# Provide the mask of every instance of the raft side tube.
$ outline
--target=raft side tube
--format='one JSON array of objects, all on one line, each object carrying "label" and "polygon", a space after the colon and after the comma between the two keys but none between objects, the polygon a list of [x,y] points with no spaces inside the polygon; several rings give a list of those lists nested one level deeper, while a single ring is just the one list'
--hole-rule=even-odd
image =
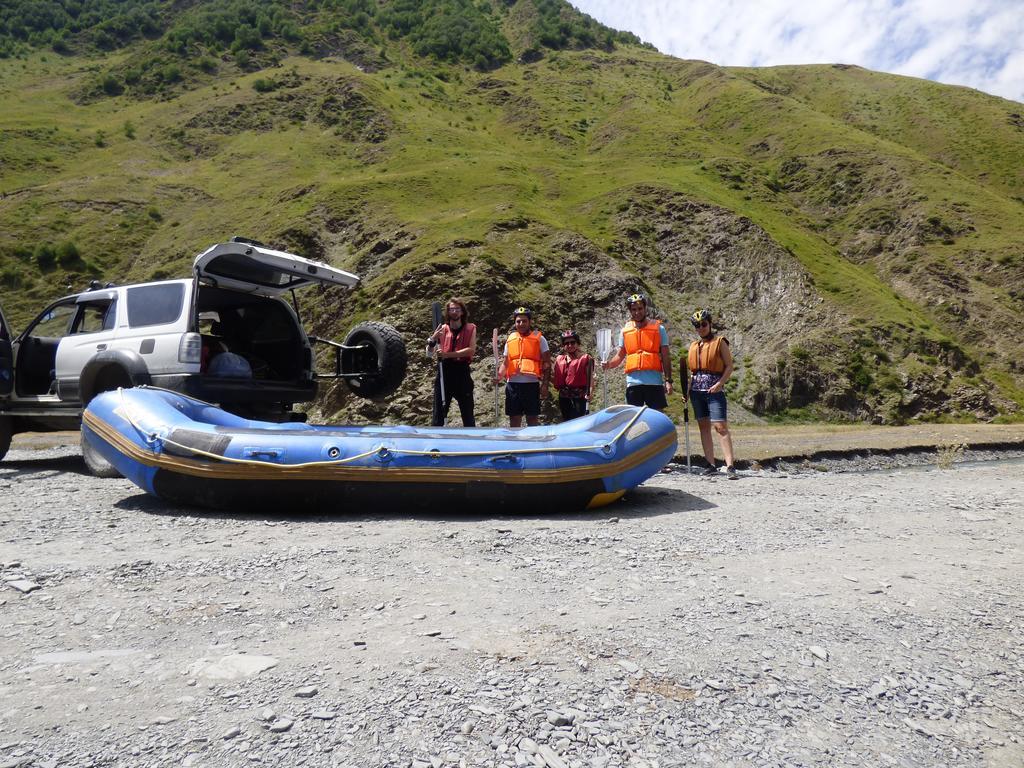
[{"label": "raft side tube", "polygon": [[174,502],[231,509],[323,509],[353,507],[429,510],[450,504],[462,509],[545,512],[575,510],[607,504],[660,470],[675,452],[676,432],[670,419],[657,411],[621,405],[565,424],[521,430],[453,430],[407,427],[320,427],[303,424],[266,424],[240,418],[186,396],[145,387],[104,393],[93,400],[83,418],[88,438],[123,474],[148,492]]}]

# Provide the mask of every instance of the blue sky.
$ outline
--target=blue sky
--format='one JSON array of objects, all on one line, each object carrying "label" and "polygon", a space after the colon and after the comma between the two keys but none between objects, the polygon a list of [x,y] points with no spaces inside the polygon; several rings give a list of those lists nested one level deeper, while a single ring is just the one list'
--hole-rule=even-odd
[{"label": "blue sky", "polygon": [[854,64],[875,70],[931,79],[948,84],[962,85],[1024,103],[1024,0],[769,0],[570,0],[575,6],[612,28],[631,31],[663,52],[681,58],[700,59],[727,66],[767,66],[785,64],[834,63]]}]

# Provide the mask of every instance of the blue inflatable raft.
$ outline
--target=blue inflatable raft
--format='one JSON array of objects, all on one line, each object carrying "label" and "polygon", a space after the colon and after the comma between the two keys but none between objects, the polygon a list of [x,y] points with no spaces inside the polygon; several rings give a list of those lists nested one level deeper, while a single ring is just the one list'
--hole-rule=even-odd
[{"label": "blue inflatable raft", "polygon": [[294,423],[281,424],[250,421],[184,395],[148,387],[105,392],[93,398],[83,416],[83,432],[91,444],[126,477],[149,493],[172,502],[224,509],[329,510],[432,509],[519,512],[571,511],[605,506],[658,472],[671,459],[676,448],[676,429],[668,416],[651,409],[620,405],[562,424],[521,429],[420,428],[409,426],[328,427]]}]

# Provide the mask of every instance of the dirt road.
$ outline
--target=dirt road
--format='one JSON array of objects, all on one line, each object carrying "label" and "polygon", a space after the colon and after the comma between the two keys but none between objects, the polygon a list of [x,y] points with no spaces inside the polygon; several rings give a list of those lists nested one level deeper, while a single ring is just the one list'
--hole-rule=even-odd
[{"label": "dirt road", "polygon": [[[1024,424],[919,424],[899,426],[816,424],[799,424],[779,425],[741,423],[731,425],[738,459],[743,467],[752,462],[762,462],[783,457],[813,457],[824,454],[932,449],[942,446],[965,446],[979,449],[1015,447],[1024,451]],[[56,432],[52,433],[22,433],[14,437],[13,449],[38,450],[53,447],[78,446],[79,432]],[[690,422],[691,452],[695,460],[701,452],[699,433],[696,422]],[[681,425],[678,429],[679,461],[682,457],[684,442],[684,429]]]},{"label": "dirt road", "polygon": [[737,483],[666,472],[602,514],[466,518],[455,508],[419,517],[373,509],[313,518],[294,508],[272,517],[216,514],[167,506],[124,481],[87,478],[73,448],[14,451],[0,466],[0,766],[442,766],[657,767],[701,764],[747,766],[1020,766],[1024,761],[1023,541],[1024,473],[1018,463],[864,474],[747,472]]},{"label": "dirt road", "polygon": [[[825,424],[791,425],[740,424],[732,427],[738,458],[750,461],[764,461],[780,457],[815,456],[826,454],[857,452],[877,452],[929,449],[944,446],[965,446],[979,449],[1014,446],[1024,449],[1024,424],[919,424],[900,426],[846,425]],[[699,440],[693,442],[695,454],[699,452]],[[696,433],[694,425],[691,425],[691,441]],[[680,430],[680,445],[684,444]]]}]

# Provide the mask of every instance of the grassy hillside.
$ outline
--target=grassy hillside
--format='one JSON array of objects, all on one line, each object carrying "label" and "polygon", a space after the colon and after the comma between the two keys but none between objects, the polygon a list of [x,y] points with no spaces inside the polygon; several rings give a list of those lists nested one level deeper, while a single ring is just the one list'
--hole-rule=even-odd
[{"label": "grassy hillside", "polygon": [[[555,2],[522,0],[491,4],[445,3],[451,28],[487,31],[486,54],[403,13],[421,3],[386,3],[372,14],[342,1],[283,6],[256,46],[238,45],[237,26],[209,39],[186,35],[200,9],[151,2],[154,28],[104,50],[89,27],[64,37],[63,52],[24,40],[0,65],[0,293],[7,317],[19,326],[47,301],[95,275],[121,281],[185,274],[194,253],[231,234],[247,235],[358,271],[365,285],[353,295],[313,291],[304,304],[318,334],[340,336],[355,319],[384,317],[414,342],[427,333],[429,302],[454,293],[466,295],[481,328],[507,327],[512,305],[530,303],[549,337],[571,323],[592,343],[594,327],[623,322],[622,297],[639,288],[650,293],[678,348],[691,335],[685,319],[694,306],[712,305],[720,316],[740,364],[732,395],[755,412],[897,422],[912,419],[1013,417],[1024,402],[1021,369],[1024,266],[1018,247],[1024,233],[1023,106],[963,89],[848,68],[810,67],[734,70],[668,58]],[[395,401],[361,410],[366,418],[424,418],[430,367],[423,361]],[[350,416],[353,406],[342,389],[327,388],[318,406],[321,417]],[[485,366],[479,365],[480,401],[486,404]],[[245,3],[205,4],[226,13]]]}]

